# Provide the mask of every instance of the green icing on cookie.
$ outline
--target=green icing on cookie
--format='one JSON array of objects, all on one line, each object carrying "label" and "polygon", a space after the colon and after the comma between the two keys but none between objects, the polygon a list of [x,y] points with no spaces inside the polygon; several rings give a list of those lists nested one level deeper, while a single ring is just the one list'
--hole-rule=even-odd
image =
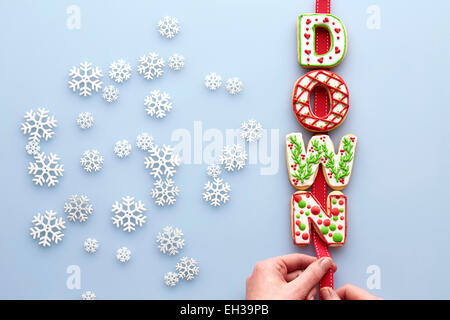
[{"label": "green icing on cookie", "polygon": [[333,204],[337,204],[337,200],[335,199],[333,199],[332,202]]},{"label": "green icing on cookie", "polygon": [[300,200],[302,201],[298,202],[298,206],[301,208],[305,208],[306,206],[306,201],[304,200]]},{"label": "green icing on cookie", "polygon": [[331,224],[329,227],[331,231],[335,231],[336,229],[336,225],[335,224]]},{"label": "green icing on cookie", "polygon": [[306,225],[303,223],[301,223],[300,226],[300,230],[302,230],[302,231],[306,229]]},{"label": "green icing on cookie", "polygon": [[322,228],[320,229],[323,234],[328,234],[328,230],[329,231],[327,227],[323,226],[324,227],[320,227]]},{"label": "green icing on cookie", "polygon": [[332,239],[333,239],[334,242],[341,242],[343,239],[343,237],[341,233],[338,232],[334,234]]}]

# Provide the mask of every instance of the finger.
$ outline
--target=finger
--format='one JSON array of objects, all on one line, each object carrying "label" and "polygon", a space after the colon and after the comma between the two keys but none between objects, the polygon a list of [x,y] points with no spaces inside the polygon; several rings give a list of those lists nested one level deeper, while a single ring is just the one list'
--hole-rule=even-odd
[{"label": "finger", "polygon": [[332,289],[329,287],[325,287],[320,289],[320,294],[323,300],[341,300],[341,299],[337,293]]},{"label": "finger", "polygon": [[290,282],[297,278],[303,271],[301,270],[298,270],[291,272],[287,274],[285,279],[286,279],[287,282]]},{"label": "finger", "polygon": [[317,290],[315,286],[308,294],[306,300],[314,300],[317,294]]},{"label": "finger", "polygon": [[295,279],[287,284],[295,293],[299,299],[304,299],[311,290],[311,289],[315,287],[332,266],[332,262],[331,258],[322,258],[312,263]]},{"label": "finger", "polygon": [[288,273],[294,271],[299,270],[303,270],[309,266],[312,263],[317,260],[317,258],[312,256],[297,253],[293,254],[290,254],[277,257],[286,265]]},{"label": "finger", "polygon": [[382,299],[371,294],[360,288],[350,284],[348,284],[336,290],[337,295],[338,294],[341,299],[346,300],[380,300]]}]

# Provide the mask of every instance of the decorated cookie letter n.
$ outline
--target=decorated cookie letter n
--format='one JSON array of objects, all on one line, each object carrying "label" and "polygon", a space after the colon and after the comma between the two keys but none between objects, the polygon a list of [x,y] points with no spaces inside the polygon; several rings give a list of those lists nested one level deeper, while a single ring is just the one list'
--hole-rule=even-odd
[{"label": "decorated cookie letter n", "polygon": [[[347,49],[347,40],[345,27],[341,20],[330,14],[304,14],[299,16],[298,21],[298,58],[300,66],[307,68],[330,68],[336,66],[344,59]],[[316,51],[316,34],[317,28],[322,28],[328,31],[330,36],[329,51],[323,54],[318,54]]]}]

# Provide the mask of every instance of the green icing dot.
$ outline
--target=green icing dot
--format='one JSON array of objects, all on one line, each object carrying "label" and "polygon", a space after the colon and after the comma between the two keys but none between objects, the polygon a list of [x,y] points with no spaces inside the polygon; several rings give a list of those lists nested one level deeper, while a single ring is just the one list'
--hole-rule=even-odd
[{"label": "green icing dot", "polygon": [[321,228],[321,232],[324,234],[328,234],[328,228],[324,226],[322,227]]},{"label": "green icing dot", "polygon": [[341,233],[338,232],[334,234],[332,239],[333,239],[334,242],[341,242],[343,239],[343,237]]},{"label": "green icing dot", "polygon": [[337,200],[335,199],[333,199],[332,202],[333,204],[337,204]]},{"label": "green icing dot", "polygon": [[300,230],[302,230],[302,231],[306,229],[306,225],[303,223],[301,223],[300,226]]},{"label": "green icing dot", "polygon": [[320,213],[318,217],[321,218],[324,216],[321,214]]},{"label": "green icing dot", "polygon": [[306,206],[306,201],[302,200],[299,202],[298,203],[299,207],[301,208],[305,208]]},{"label": "green icing dot", "polygon": [[338,217],[337,216],[333,216],[333,220],[336,221],[338,220]]},{"label": "green icing dot", "polygon": [[310,214],[309,210],[308,212],[307,210],[305,213],[306,216],[309,216]]},{"label": "green icing dot", "polygon": [[336,225],[335,224],[331,224],[329,227],[331,231],[335,231],[336,229]]},{"label": "green icing dot", "polygon": [[345,209],[341,208],[339,210],[341,213],[345,211],[343,210]]},{"label": "green icing dot", "polygon": [[297,213],[296,218],[299,219],[300,217],[299,213],[298,215]]}]

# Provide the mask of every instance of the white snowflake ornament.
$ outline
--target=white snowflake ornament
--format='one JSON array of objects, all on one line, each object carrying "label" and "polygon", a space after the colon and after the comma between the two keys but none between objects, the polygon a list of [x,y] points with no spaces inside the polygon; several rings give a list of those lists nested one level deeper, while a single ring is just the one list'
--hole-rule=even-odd
[{"label": "white snowflake ornament", "polygon": [[157,236],[156,242],[158,243],[158,247],[162,253],[166,254],[173,255],[177,254],[184,246],[183,233],[181,229],[170,227],[172,226],[167,226],[163,228],[163,232],[159,232]]},{"label": "white snowflake ornament", "polygon": [[240,134],[241,138],[247,141],[248,142],[254,142],[260,139],[262,136],[263,129],[261,124],[255,120],[251,119],[246,122],[243,122],[240,127],[241,129]]},{"label": "white snowflake ornament", "polygon": [[136,141],[136,145],[140,150],[147,151],[151,150],[154,146],[154,138],[147,133],[145,132],[137,136]]},{"label": "white snowflake ornament", "polygon": [[127,196],[122,198],[121,202],[116,201],[112,207],[112,211],[114,215],[112,218],[113,224],[118,228],[122,227],[123,231],[132,232],[130,231],[135,231],[136,226],[142,227],[145,222],[147,217],[142,214],[146,209],[142,201],[135,201],[134,197]]},{"label": "white snowflake ornament", "polygon": [[145,109],[148,115],[158,118],[164,118],[172,109],[172,105],[171,98],[166,92],[162,92],[162,93],[158,90],[153,90],[150,95],[145,97],[144,101]]},{"label": "white snowflake ornament", "polygon": [[82,300],[96,300],[96,296],[94,292],[90,291],[88,291],[84,292],[81,296]]},{"label": "white snowflake ornament", "polygon": [[98,171],[101,170],[104,160],[103,156],[100,155],[99,151],[95,150],[86,150],[83,154],[80,160],[80,163],[83,168],[86,172]]},{"label": "white snowflake ornament", "polygon": [[59,164],[60,158],[56,154],[50,153],[47,157],[43,151],[42,153],[34,154],[34,162],[30,162],[28,168],[28,173],[34,176],[32,180],[34,183],[42,187],[45,183],[49,187],[55,186],[59,182],[58,177],[62,177],[64,171],[63,164]]},{"label": "white snowflake ornament", "polygon": [[144,164],[146,169],[150,169],[150,175],[156,179],[160,179],[163,177],[171,178],[176,172],[176,168],[180,165],[180,159],[178,155],[173,148],[169,145],[164,145],[160,148],[161,147],[154,145],[149,151],[149,156],[145,158]]},{"label": "white snowflake ornament", "polygon": [[228,183],[223,183],[223,180],[219,178],[214,178],[213,181],[208,181],[204,187],[205,191],[203,194],[203,199],[207,202],[212,206],[220,206],[224,204],[229,200],[230,196],[231,188]]},{"label": "white snowflake ornament", "polygon": [[171,272],[169,272],[165,274],[164,279],[165,284],[170,287],[173,287],[177,285],[179,281],[179,276],[177,273]]},{"label": "white snowflake ornament", "polygon": [[128,157],[130,154],[131,148],[131,144],[126,140],[120,140],[115,143],[114,149],[114,153],[120,158]]},{"label": "white snowflake ornament", "polygon": [[111,103],[118,100],[119,96],[119,89],[113,86],[114,85],[109,85],[103,89],[103,93],[102,96],[105,101],[109,103]]},{"label": "white snowflake ornament", "polygon": [[160,58],[157,53],[152,52],[148,54],[150,55],[145,55],[139,58],[138,73],[144,75],[144,78],[150,80],[161,77],[165,71],[163,69],[165,65],[164,59]]},{"label": "white snowflake ornament", "polygon": [[180,260],[176,265],[176,271],[178,272],[179,278],[186,280],[192,280],[197,276],[199,272],[199,268],[198,264],[195,259],[186,257],[184,257],[180,259]]},{"label": "white snowflake ornament", "polygon": [[176,202],[176,198],[179,193],[178,187],[174,185],[174,181],[170,179],[159,179],[154,183],[154,187],[152,190],[152,198],[155,199],[155,203],[159,206],[172,205]]},{"label": "white snowflake ornament", "polygon": [[169,39],[173,38],[173,37],[179,33],[180,29],[178,20],[173,17],[167,16],[158,21],[157,27],[158,25],[158,31],[160,35]]},{"label": "white snowflake ornament", "polygon": [[117,250],[116,255],[117,260],[121,262],[122,263],[128,262],[131,258],[131,252],[128,248],[124,247],[122,247]]},{"label": "white snowflake ornament", "polygon": [[228,145],[223,148],[222,154],[219,158],[219,163],[223,165],[227,171],[239,170],[243,168],[247,159],[247,154],[243,146],[235,144],[233,145]]},{"label": "white snowflake ornament", "polygon": [[33,217],[32,223],[35,227],[30,228],[30,234],[33,239],[39,239],[39,245],[45,246],[50,246],[54,243],[56,244],[63,239],[64,235],[61,230],[65,228],[65,221],[61,217],[59,218],[56,217],[56,213],[52,210],[46,210],[44,215],[39,214]]},{"label": "white snowflake ornament", "polygon": [[212,72],[205,76],[204,83],[206,87],[207,88],[212,91],[214,91],[220,87],[221,87],[222,83],[222,77],[213,72]]},{"label": "white snowflake ornament", "polygon": [[227,80],[226,85],[226,89],[231,95],[235,95],[241,93],[243,85],[242,81],[239,78],[235,77],[236,78],[231,78]]},{"label": "white snowflake ornament", "polygon": [[40,146],[38,142],[34,141],[30,141],[26,144],[25,149],[27,153],[27,154],[35,156],[33,155],[35,155],[39,154],[40,150]]},{"label": "white snowflake ornament", "polygon": [[71,79],[69,82],[69,88],[76,92],[78,91],[80,96],[90,96],[92,93],[92,91],[98,92],[99,89],[101,89],[103,83],[100,80],[103,76],[101,69],[98,67],[93,68],[91,63],[82,62],[79,67],[73,66],[69,72],[69,76]]},{"label": "white snowflake ornament", "polygon": [[207,166],[207,175],[213,178],[217,178],[222,172],[222,171],[219,165],[215,164],[214,164]]},{"label": "white snowflake ornament", "polygon": [[91,112],[85,112],[79,114],[76,121],[77,121],[77,125],[78,125],[80,129],[88,129],[92,127],[94,123],[94,117],[93,117]]},{"label": "white snowflake ornament", "polygon": [[85,240],[84,245],[84,250],[88,253],[93,254],[97,251],[99,247],[99,243],[96,239],[92,238],[89,238]]},{"label": "white snowflake ornament", "polygon": [[94,211],[89,199],[83,195],[80,196],[76,195],[72,195],[64,205],[64,211],[67,215],[67,219],[72,222],[77,222],[75,221],[83,222],[87,221],[89,216]]},{"label": "white snowflake ornament", "polygon": [[168,58],[168,65],[172,70],[177,71],[182,70],[180,69],[184,68],[184,64],[185,58],[181,55],[176,53],[174,54]]},{"label": "white snowflake ornament", "polygon": [[40,108],[35,112],[31,109],[30,111],[26,112],[24,117],[25,121],[21,125],[21,131],[25,134],[29,136],[29,140],[33,142],[39,143],[41,139],[47,140],[53,137],[54,133],[53,129],[57,127],[57,122],[53,115],[49,117],[49,110],[44,108]]},{"label": "white snowflake ornament", "polygon": [[109,77],[118,83],[121,83],[127,80],[131,77],[131,65],[129,64],[124,60],[123,59],[119,59],[111,64],[109,68]]}]

